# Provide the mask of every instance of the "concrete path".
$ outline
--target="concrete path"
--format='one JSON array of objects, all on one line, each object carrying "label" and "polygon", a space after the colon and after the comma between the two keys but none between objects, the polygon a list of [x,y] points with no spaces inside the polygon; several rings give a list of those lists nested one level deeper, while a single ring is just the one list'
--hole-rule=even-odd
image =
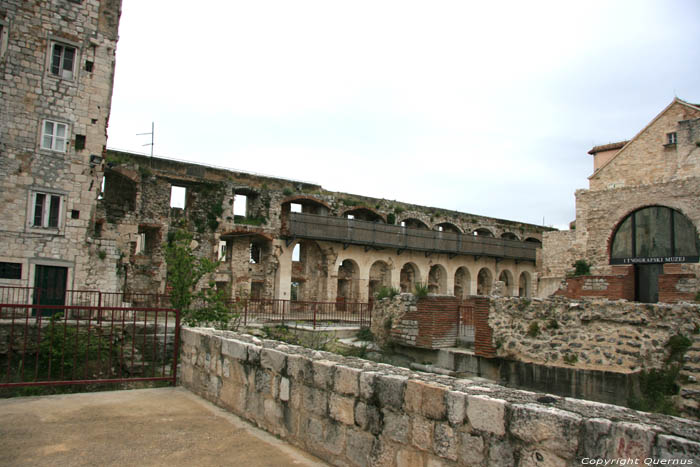
[{"label": "concrete path", "polygon": [[326,466],[323,462],[276,438],[181,388],[164,388],[7,399],[0,399],[0,466],[157,466],[166,465],[170,467],[183,466]]}]

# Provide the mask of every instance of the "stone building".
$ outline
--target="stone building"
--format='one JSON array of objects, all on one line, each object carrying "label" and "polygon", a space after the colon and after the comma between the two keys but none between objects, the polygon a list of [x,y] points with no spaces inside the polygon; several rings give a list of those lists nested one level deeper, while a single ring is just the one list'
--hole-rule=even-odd
[{"label": "stone building", "polygon": [[102,171],[102,161],[112,94],[118,26],[121,4],[119,0],[49,1],[4,0],[0,5],[0,171],[0,216],[3,220],[0,232],[0,286],[36,286],[42,289],[42,296],[34,299],[44,303],[63,303],[66,289],[89,288],[116,288],[116,281],[104,269],[104,260],[117,253],[113,243],[103,244],[88,233],[93,224]]},{"label": "stone building", "polygon": [[543,233],[551,228],[368,197],[327,191],[318,185],[108,150],[106,160],[104,191],[98,203],[96,221],[91,235],[95,242],[107,242],[115,245],[119,255],[105,258],[108,272],[115,273],[119,283],[116,289],[131,293],[166,293],[166,272],[162,245],[177,227],[193,232],[195,254],[222,260],[214,278],[216,285],[232,297],[291,299],[310,301],[367,301],[382,285],[412,292],[416,283],[425,283],[433,293],[463,295],[489,293],[495,281],[504,282],[505,294],[529,296],[534,292],[535,265]]},{"label": "stone building", "polygon": [[[576,219],[569,231],[545,233],[541,267],[539,273],[539,294],[544,296],[554,292],[571,297],[599,296],[649,302],[669,302],[694,299],[699,288],[700,266],[697,261],[700,242],[697,228],[700,224],[700,106],[688,103],[676,98],[656,117],[631,140],[594,147],[589,153],[593,158],[594,172],[589,178],[589,189],[576,190]],[[572,262],[585,259],[591,266],[591,275],[565,279],[572,271]]]}]

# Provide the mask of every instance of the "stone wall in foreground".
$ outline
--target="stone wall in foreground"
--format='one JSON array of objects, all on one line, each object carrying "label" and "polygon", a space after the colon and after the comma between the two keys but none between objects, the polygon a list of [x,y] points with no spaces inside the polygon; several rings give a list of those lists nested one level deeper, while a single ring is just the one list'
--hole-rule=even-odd
[{"label": "stone wall in foreground", "polygon": [[500,386],[411,371],[355,358],[349,358],[231,332],[184,328],[182,334],[181,381],[184,386],[203,397],[335,465],[364,466],[481,466],[510,465],[529,466],[580,465],[595,459],[638,459],[639,466],[647,459],[700,462],[700,424],[683,419],[646,414],[614,406],[509,389]]}]

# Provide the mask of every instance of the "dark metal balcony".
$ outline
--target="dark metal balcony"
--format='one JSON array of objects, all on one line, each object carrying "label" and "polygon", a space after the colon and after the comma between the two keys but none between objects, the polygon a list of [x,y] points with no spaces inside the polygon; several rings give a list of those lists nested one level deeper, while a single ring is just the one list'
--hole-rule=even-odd
[{"label": "dark metal balcony", "polygon": [[394,225],[335,217],[296,213],[289,213],[288,233],[291,237],[330,241],[369,247],[396,249],[400,251],[411,250],[454,255],[465,255],[484,256],[529,261],[535,261],[537,244],[519,241],[428,230],[414,229]]}]

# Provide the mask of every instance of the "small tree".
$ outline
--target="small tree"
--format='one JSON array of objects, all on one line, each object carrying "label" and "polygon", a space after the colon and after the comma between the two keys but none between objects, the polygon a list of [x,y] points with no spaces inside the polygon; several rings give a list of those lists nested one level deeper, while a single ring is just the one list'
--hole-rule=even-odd
[{"label": "small tree", "polygon": [[208,288],[195,292],[195,288],[202,278],[215,271],[219,263],[206,258],[199,258],[192,253],[191,243],[193,239],[192,234],[182,229],[178,229],[168,238],[168,242],[165,247],[165,256],[167,267],[167,274],[172,306],[181,311],[183,321],[188,325],[193,326],[212,323],[220,327],[227,327],[230,320],[235,318],[234,314],[226,305],[226,297],[224,292],[216,289],[214,281],[209,281]]}]

